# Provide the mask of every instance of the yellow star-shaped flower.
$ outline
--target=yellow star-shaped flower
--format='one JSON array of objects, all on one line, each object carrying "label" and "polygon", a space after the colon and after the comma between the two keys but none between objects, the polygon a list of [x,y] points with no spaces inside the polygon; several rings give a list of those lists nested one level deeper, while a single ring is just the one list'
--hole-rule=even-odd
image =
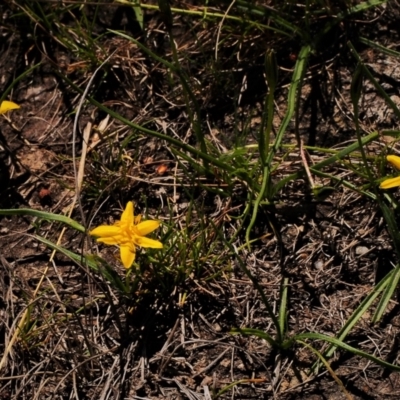
[{"label": "yellow star-shaped flower", "polygon": [[113,225],[102,225],[93,229],[89,233],[92,235],[97,237],[97,241],[109,245],[115,245],[120,246],[120,250],[121,260],[125,268],[130,268],[135,260],[136,246],[147,248],[156,248],[161,249],[163,246],[162,242],[144,237],[159,227],[161,221],[150,220],[141,222],[141,215],[134,217],[134,206],[132,202],[128,202],[125,209],[122,213],[120,221],[118,221]]},{"label": "yellow star-shaped flower", "polygon": [[[387,179],[381,182],[380,187],[382,189],[388,189],[400,186],[400,176],[396,177]],[[387,161],[391,163],[396,169],[400,170],[400,157],[394,155],[391,155],[387,156]]]},{"label": "yellow star-shaped flower", "polygon": [[7,112],[8,111],[15,109],[19,109],[21,107],[14,102],[3,100],[0,106],[0,114],[3,114]]}]

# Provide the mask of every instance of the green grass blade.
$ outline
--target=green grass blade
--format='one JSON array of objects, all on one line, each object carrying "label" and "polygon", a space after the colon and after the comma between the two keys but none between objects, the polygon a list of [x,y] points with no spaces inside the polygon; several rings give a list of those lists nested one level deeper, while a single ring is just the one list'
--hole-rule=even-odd
[{"label": "green grass blade", "polygon": [[400,264],[398,264],[391,275],[389,282],[386,286],[383,293],[374,315],[371,322],[375,323],[379,322],[387,308],[388,304],[392,297],[394,292],[398,285],[400,278]]},{"label": "green grass blade", "polygon": [[379,358],[351,346],[336,338],[331,337],[323,334],[315,333],[304,333],[296,335],[291,339],[294,341],[301,341],[305,339],[320,340],[330,343],[336,348],[338,347],[342,349],[364,358],[369,360],[383,367],[387,368],[391,370],[400,372],[400,366],[395,365],[387,362]]},{"label": "green grass blade", "polygon": [[297,105],[296,102],[296,96],[299,89],[300,91],[303,76],[305,72],[308,59],[312,48],[308,45],[302,47],[299,53],[298,57],[292,77],[291,85],[290,86],[288,96],[288,107],[282,122],[279,129],[274,143],[272,147],[272,151],[268,155],[267,164],[271,164],[277,150],[280,148],[281,142],[288,125],[292,118]]},{"label": "green grass blade", "polygon": [[332,377],[336,382],[340,388],[347,398],[349,400],[353,400],[353,399],[346,389],[342,382],[323,355],[316,349],[305,342],[300,340],[297,340],[297,342],[310,349],[319,359],[324,365]]},{"label": "green grass blade", "polygon": [[[341,160],[353,152],[359,149],[360,144],[357,140],[356,141],[344,149],[340,150],[337,154],[330,157],[316,164],[312,168],[312,170],[320,171],[323,168],[333,164]],[[305,172],[302,170],[292,174],[281,180],[275,185],[273,189],[274,191],[273,196],[277,193],[289,182],[300,178],[304,176]],[[379,138],[379,132],[373,132],[362,139],[361,142],[363,146]]]},{"label": "green grass blade", "polygon": [[279,322],[279,326],[282,338],[285,336],[287,324],[287,315],[288,309],[287,311],[288,303],[288,278],[285,277],[282,282],[281,284],[280,299],[279,314],[278,318]]},{"label": "green grass blade", "polygon": [[397,223],[396,218],[393,212],[387,205],[387,204],[378,197],[377,200],[379,205],[381,209],[386,222],[388,226],[388,230],[393,241],[394,246],[398,257],[400,258],[400,234]]},{"label": "green grass blade", "polygon": [[[95,271],[100,273],[111,283],[113,287],[119,290],[122,294],[126,294],[127,290],[124,284],[116,272],[103,260],[100,257],[92,255],[85,255],[77,254],[63,247],[52,242],[45,238],[35,234],[34,238],[38,240],[52,250],[56,251],[64,255],[73,261],[80,265],[85,265]],[[101,264],[101,268],[99,267]]]},{"label": "green grass blade", "polygon": [[[337,154],[314,165],[312,169],[320,170],[325,167],[335,163],[335,162],[339,161],[360,148],[360,142],[356,141],[344,149],[340,150]],[[372,133],[362,138],[361,145],[364,146],[369,143],[370,143],[379,138],[379,132],[372,132]]]},{"label": "green grass blade", "polygon": [[15,79],[12,82],[3,92],[0,97],[0,105],[4,99],[5,100],[6,97],[11,90],[12,90],[16,83],[17,83],[28,75],[41,65],[41,62],[39,62],[31,67],[20,75]]},{"label": "green grass blade", "polygon": [[258,211],[261,202],[264,198],[264,196],[267,190],[269,178],[269,169],[268,165],[266,165],[263,170],[263,178],[262,182],[261,189],[255,201],[254,200],[254,205],[252,215],[252,217],[248,226],[246,230],[245,241],[246,239],[246,244],[249,250],[251,249],[250,242],[250,234],[253,227],[257,219]]},{"label": "green grass blade", "polygon": [[268,316],[270,317],[277,331],[277,341],[273,341],[273,345],[279,347],[282,343],[283,340],[279,326],[279,321],[274,312],[265,294],[263,289],[260,285],[257,279],[253,276],[251,272],[236,251],[231,242],[228,242],[225,237],[217,227],[213,224],[214,227],[217,234],[220,239],[235,257],[240,266],[240,267],[247,276],[254,286],[260,295],[263,303],[266,308]]},{"label": "green grass blade", "polygon": [[363,62],[361,58],[354,47],[350,41],[349,40],[348,45],[354,58],[358,61],[360,66],[363,70],[364,76],[366,76],[371,82],[379,93],[384,99],[388,105],[392,108],[397,117],[400,118],[400,111],[397,106],[382,87],[376,80],[365,64]]},{"label": "green grass blade", "polygon": [[259,151],[263,167],[265,167],[270,145],[270,135],[272,131],[274,108],[274,98],[275,92],[278,82],[278,67],[275,54],[273,50],[267,52],[265,59],[265,75],[268,86],[268,93],[265,100],[264,112],[263,112],[259,138]]},{"label": "green grass blade", "polygon": [[[91,265],[96,265],[99,272],[106,280],[108,280],[115,289],[119,290],[120,294],[124,295],[131,294],[130,286],[132,286],[132,282],[130,282],[127,278],[124,283],[116,271],[102,258],[97,255],[89,254],[85,254],[85,261],[86,265],[93,266]],[[132,272],[132,269],[127,271]],[[136,277],[133,281],[135,282]]]},{"label": "green grass blade", "polygon": [[[145,134],[167,141],[168,143],[188,152],[189,153],[207,162],[228,172],[232,173],[234,172],[234,168],[228,164],[221,161],[207,153],[204,153],[196,148],[170,136],[164,134],[144,127],[130,121],[119,114],[100,103],[88,95],[87,100],[101,110],[117,120],[134,129]],[[59,74],[59,76],[79,93],[83,94],[83,91],[69,79],[65,75]]]},{"label": "green grass blade", "polygon": [[[196,16],[203,20],[207,19],[211,20],[212,19],[228,20],[238,24],[245,24],[264,32],[266,30],[275,32],[283,35],[287,37],[293,37],[293,32],[299,30],[296,26],[288,22],[288,26],[289,32],[279,29],[268,24],[262,23],[258,21],[254,21],[249,19],[244,19],[242,15],[240,16],[217,12],[213,12],[207,7],[198,7],[195,9],[186,9],[171,7],[171,12],[175,14],[186,15],[193,17]],[[140,5],[142,9],[153,10],[159,11],[158,5],[141,3]],[[115,0],[116,3],[133,6],[128,0],[127,0]],[[285,21],[284,19],[278,24],[284,26],[285,26]]]},{"label": "green grass blade", "polygon": [[279,348],[279,344],[267,333],[263,331],[258,329],[248,328],[233,328],[230,332],[231,334],[236,335],[240,334],[246,336],[255,336],[268,342],[271,346],[275,348]]},{"label": "green grass blade", "polygon": [[144,27],[144,15],[143,11],[141,7],[140,0],[135,0],[133,5],[133,9],[135,14],[136,19],[142,31],[143,31]]},{"label": "green grass blade", "polygon": [[27,215],[50,221],[60,222],[80,232],[85,232],[85,227],[80,224],[74,220],[70,218],[65,216],[37,210],[31,209],[19,208],[21,209],[0,209],[0,215],[12,216],[13,215]]},{"label": "green grass blade", "polygon": [[363,37],[360,37],[359,40],[360,42],[377,50],[384,54],[398,58],[400,58],[400,52],[390,49],[375,42]]},{"label": "green grass blade", "polygon": [[302,78],[305,72],[308,58],[311,50],[311,46],[305,46],[301,49],[292,77],[292,79],[288,95],[288,106],[287,110],[277,134],[275,141],[268,154],[263,172],[263,179],[261,189],[255,201],[251,220],[246,231],[246,244],[250,249],[250,233],[255,223],[257,218],[259,205],[264,198],[267,192],[269,180],[270,180],[269,173],[273,159],[280,146],[288,125],[291,120],[296,107],[296,95],[301,87]]},{"label": "green grass blade", "polygon": [[225,386],[217,393],[211,398],[214,400],[216,400],[232,388],[241,384],[247,383],[251,383],[251,378],[244,378],[246,379],[241,379],[233,382]]},{"label": "green grass blade", "polygon": [[[361,303],[349,318],[336,336],[336,339],[342,342],[351,330],[357,323],[361,319],[363,315],[371,306],[380,293],[384,290],[389,283],[392,278],[394,270],[386,275],[374,288],[371,292]],[[327,358],[331,357],[337,346],[331,346],[324,352],[324,356]]]},{"label": "green grass blade", "polygon": [[245,12],[256,17],[267,18],[275,24],[280,26],[286,30],[279,33],[283,33],[286,35],[295,36],[299,35],[301,38],[305,38],[307,34],[306,32],[300,29],[299,24],[295,24],[291,22],[286,18],[282,18],[276,10],[271,7],[259,6],[254,5],[247,1],[237,0],[235,3],[236,8],[241,12]]},{"label": "green grass blade", "polygon": [[97,263],[93,260],[82,255],[78,254],[66,249],[63,247],[54,243],[44,237],[37,235],[32,236],[39,241],[44,244],[52,250],[54,250],[64,255],[73,261],[81,265],[84,264],[88,266],[92,269],[98,272],[99,271]]},{"label": "green grass blade", "polygon": [[350,189],[355,192],[360,194],[375,201],[378,197],[373,193],[369,191],[360,189],[349,181],[343,179],[343,178],[330,174],[322,172],[313,168],[310,168],[310,170],[314,175],[319,176],[324,178],[328,178],[333,181],[335,181],[339,184]]},{"label": "green grass blade", "polygon": [[[109,31],[130,41],[133,43],[152,58],[162,63],[174,73],[177,75],[181,83],[185,100],[187,111],[197,140],[200,145],[201,151],[205,154],[207,153],[207,149],[199,120],[201,112],[196,98],[188,82],[188,78],[186,74],[182,69],[179,63],[179,58],[176,49],[175,43],[172,36],[172,16],[168,1],[164,0],[159,0],[159,5],[163,16],[164,22],[169,32],[170,41],[174,63],[174,64],[171,63],[158,56],[139,41],[119,31],[109,30]],[[207,168],[207,160],[203,160],[205,164]],[[192,104],[190,104],[189,99],[191,100]]]},{"label": "green grass blade", "polygon": [[371,8],[379,6],[384,4],[387,3],[387,0],[369,0],[364,2],[363,2],[354,6],[349,8],[343,12],[342,12],[337,15],[338,19],[342,19],[347,16],[353,14],[370,9]]},{"label": "green grass blade", "polygon": [[[368,0],[368,1],[360,3],[341,12],[339,12],[334,20],[327,23],[323,31],[322,31],[325,35],[332,27],[336,25],[342,21],[349,16],[360,12],[365,11],[371,8],[377,7],[387,2],[387,0]],[[321,38],[324,35],[320,35]]]}]

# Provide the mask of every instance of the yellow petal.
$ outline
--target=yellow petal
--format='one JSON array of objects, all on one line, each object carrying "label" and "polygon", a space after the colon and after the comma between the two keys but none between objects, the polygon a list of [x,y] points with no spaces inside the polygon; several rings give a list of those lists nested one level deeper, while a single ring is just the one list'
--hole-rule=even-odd
[{"label": "yellow petal", "polygon": [[20,107],[20,106],[13,102],[9,101],[4,101],[1,103],[0,110],[0,114],[2,114],[8,111],[15,109],[19,109]]},{"label": "yellow petal", "polygon": [[96,238],[97,242],[106,244],[107,245],[119,245],[121,242],[121,237],[119,236],[110,236],[112,237]]},{"label": "yellow petal", "polygon": [[130,224],[128,225],[133,225],[134,223],[134,207],[132,202],[130,201],[129,201],[126,206],[126,207],[121,216],[121,222],[124,222]]},{"label": "yellow petal", "polygon": [[394,155],[391,155],[387,156],[387,161],[389,162],[398,169],[400,170],[400,157]]},{"label": "yellow petal", "polygon": [[159,227],[160,223],[160,221],[151,220],[147,220],[138,224],[136,227],[137,231],[140,236],[144,236],[152,232]]},{"label": "yellow petal", "polygon": [[120,227],[113,225],[102,225],[100,226],[95,228],[89,232],[90,235],[104,238],[105,237],[110,237],[120,235],[121,231]]},{"label": "yellow petal", "polygon": [[380,188],[383,189],[388,189],[400,186],[400,176],[398,177],[387,179],[382,182],[381,181]]},{"label": "yellow petal", "polygon": [[129,268],[131,267],[135,259],[135,255],[134,246],[121,246],[120,249],[121,260],[124,267],[128,269]]},{"label": "yellow petal", "polygon": [[138,237],[135,241],[135,243],[139,246],[146,248],[163,248],[163,244],[159,241],[151,239],[144,237]]}]

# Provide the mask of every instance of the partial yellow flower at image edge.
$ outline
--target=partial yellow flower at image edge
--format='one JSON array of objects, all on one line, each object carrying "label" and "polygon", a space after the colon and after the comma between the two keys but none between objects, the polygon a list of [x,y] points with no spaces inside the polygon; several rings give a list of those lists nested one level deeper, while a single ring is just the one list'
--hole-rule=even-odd
[{"label": "partial yellow flower at image edge", "polygon": [[20,106],[13,102],[4,100],[1,104],[0,107],[0,114],[2,114],[7,113],[5,112],[12,110],[21,108],[20,107]]},{"label": "partial yellow flower at image edge", "polygon": [[[382,189],[389,189],[400,186],[400,176],[396,177],[387,179],[381,182],[380,187]],[[394,155],[391,155],[387,156],[387,161],[393,165],[396,169],[400,170],[400,157]]]},{"label": "partial yellow flower at image edge", "polygon": [[108,245],[115,245],[120,247],[121,261],[125,268],[130,268],[135,260],[136,250],[136,246],[146,248],[155,248],[159,249],[163,248],[163,244],[159,241],[144,237],[159,227],[161,221],[149,220],[141,222],[141,215],[134,217],[134,206],[132,202],[128,202],[125,209],[122,214],[120,220],[111,225],[102,225],[90,231],[90,235],[95,236],[98,242]]}]

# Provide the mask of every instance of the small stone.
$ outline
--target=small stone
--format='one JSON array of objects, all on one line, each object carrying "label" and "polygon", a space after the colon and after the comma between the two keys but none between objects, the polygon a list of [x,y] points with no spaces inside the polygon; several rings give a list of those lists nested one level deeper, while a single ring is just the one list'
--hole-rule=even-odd
[{"label": "small stone", "polygon": [[355,250],[356,255],[362,255],[366,254],[369,250],[367,247],[363,246],[357,246]]},{"label": "small stone", "polygon": [[324,264],[325,263],[321,260],[317,260],[314,264],[315,268],[321,270],[323,268]]}]

